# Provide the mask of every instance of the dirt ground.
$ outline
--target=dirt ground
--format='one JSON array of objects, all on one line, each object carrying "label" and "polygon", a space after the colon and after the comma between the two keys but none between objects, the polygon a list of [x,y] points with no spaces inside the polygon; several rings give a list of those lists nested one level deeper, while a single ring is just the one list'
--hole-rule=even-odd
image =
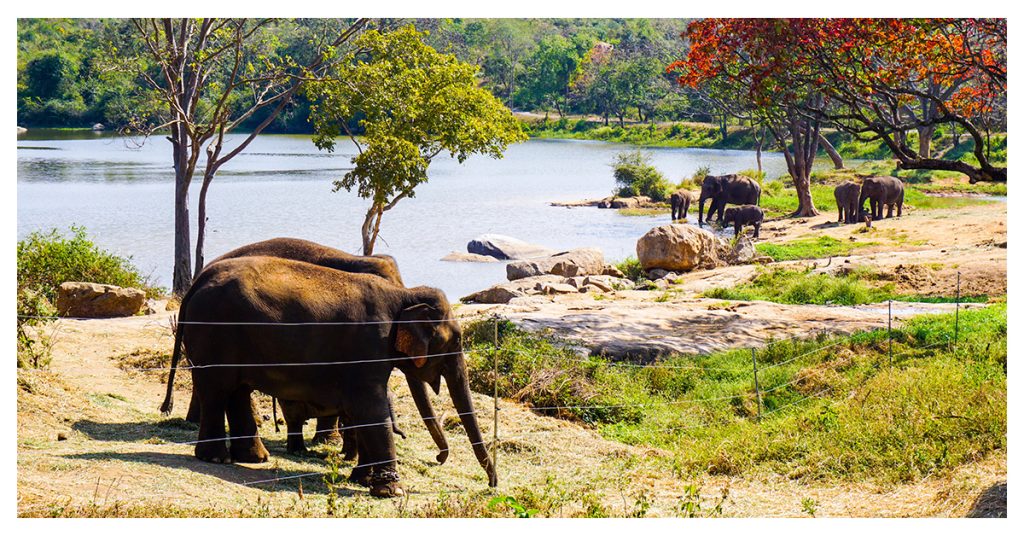
[{"label": "dirt ground", "polygon": [[[57,322],[53,358],[49,369],[18,370],[18,406],[17,507],[19,516],[75,515],[124,516],[326,516],[328,493],[321,476],[328,468],[322,459],[289,457],[284,450],[284,431],[275,432],[265,400],[261,407],[267,418],[260,430],[272,455],[265,464],[216,465],[198,461],[192,454],[196,430],[180,421],[189,405],[187,382],[179,381],[172,420],[158,414],[164,388],[160,372],[125,371],[119,366],[130,353],[170,354],[170,312],[145,317]],[[725,517],[807,517],[807,500],[814,500],[816,516],[926,517],[1005,516],[1006,452],[963,466],[944,477],[884,489],[870,484],[808,484],[772,474],[680,480],[662,469],[660,451],[603,440],[593,429],[536,414],[502,399],[499,424],[502,445],[498,453],[499,487],[493,493],[514,495],[526,489],[569,497],[559,515],[579,515],[596,502],[610,515],[630,515],[639,496],[649,498],[648,516],[673,516],[687,485],[696,484],[707,507],[721,502]],[[683,333],[703,322],[741,342],[793,335],[820,327],[852,331],[885,321],[880,306],[849,308],[736,304],[733,311],[694,297],[704,289],[747,280],[755,268],[742,266],[687,275],[666,300],[658,301],[663,292],[623,292],[604,301],[582,296],[555,298],[502,311],[522,319],[548,317],[586,328],[579,316],[618,310],[619,317],[594,322],[593,332],[632,333],[644,325],[643,316],[686,322],[673,328]],[[894,234],[881,245],[858,250],[853,257],[816,260],[821,271],[858,263],[892,268],[900,287],[948,293],[959,270],[965,294],[1002,294],[1006,288],[1006,205],[994,204],[952,210],[914,211],[897,220],[875,222],[880,231]],[[397,373],[392,380],[399,422],[409,439],[396,438],[400,472],[409,495],[402,499],[372,500],[363,488],[345,484],[338,491],[337,515],[377,517],[426,516],[477,516],[487,512],[469,509],[469,498],[491,493],[460,426],[446,426],[452,453],[443,467],[434,462],[435,446],[420,422],[403,378]],[[785,241],[811,234],[827,234],[847,241],[856,227],[831,225],[832,213],[799,222],[768,222],[761,233],[772,241]],[[485,437],[492,437],[493,400],[486,395],[473,395]],[[444,387],[434,405],[449,416],[455,414]],[[495,306],[461,306],[459,315],[490,314]],[[899,317],[949,306],[904,305]],[[693,337],[696,351],[716,348]],[[339,472],[346,477],[352,464],[346,461]]]}]

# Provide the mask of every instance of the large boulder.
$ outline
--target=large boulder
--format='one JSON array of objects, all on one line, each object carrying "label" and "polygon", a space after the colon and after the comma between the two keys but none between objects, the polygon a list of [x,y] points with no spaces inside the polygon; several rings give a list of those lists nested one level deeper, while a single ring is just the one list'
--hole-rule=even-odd
[{"label": "large boulder", "polygon": [[678,272],[684,272],[699,268],[711,268],[721,264],[718,255],[721,241],[711,232],[692,225],[682,224],[667,224],[655,227],[638,240],[636,248],[638,258],[643,268],[648,271],[655,269]]},{"label": "large boulder", "polygon": [[650,197],[644,196],[637,196],[633,197],[611,197],[603,199],[597,203],[598,208],[626,209],[627,208],[639,208],[651,205],[652,201]]},{"label": "large boulder", "polygon": [[562,283],[564,278],[553,275],[543,275],[534,277],[525,278],[510,282],[496,285],[460,298],[460,301],[467,303],[496,304],[506,303],[515,298],[537,293],[544,285]]},{"label": "large boulder", "polygon": [[441,261],[454,262],[480,262],[487,263],[500,262],[494,257],[471,253],[455,252],[453,251],[440,259]]},{"label": "large boulder", "polygon": [[118,317],[135,315],[146,301],[146,294],[142,290],[131,288],[124,288],[112,285],[82,282],[65,282],[59,286],[55,305],[60,316],[69,317],[100,318]]},{"label": "large boulder", "polygon": [[507,278],[511,281],[524,278],[547,274],[559,275],[565,277],[570,277],[601,274],[605,268],[603,253],[597,248],[580,248],[537,259],[510,262],[506,267]]},{"label": "large boulder", "polygon": [[483,234],[470,241],[467,246],[467,251],[474,254],[490,256],[502,260],[515,260],[542,257],[552,255],[556,251],[537,245],[528,243],[512,237],[496,234]]}]

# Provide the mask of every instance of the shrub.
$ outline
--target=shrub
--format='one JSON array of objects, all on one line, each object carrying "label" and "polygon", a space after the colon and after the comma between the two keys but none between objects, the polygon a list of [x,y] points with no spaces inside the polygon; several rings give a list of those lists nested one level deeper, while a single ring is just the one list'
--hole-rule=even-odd
[{"label": "shrub", "polygon": [[624,274],[624,277],[636,283],[642,283],[648,279],[646,273],[638,259],[634,256],[630,256],[614,265]]},{"label": "shrub", "polygon": [[17,271],[19,294],[22,289],[31,289],[52,302],[55,298],[58,286],[66,281],[83,281],[144,289],[151,298],[160,295],[163,289],[149,285],[149,276],[143,276],[131,262],[131,258],[124,258],[102,250],[89,240],[84,228],[72,225],[70,237],[63,236],[56,228],[47,233],[33,232],[17,243]]},{"label": "shrub", "polygon": [[617,186],[616,195],[627,197],[631,197],[640,195],[647,196],[656,201],[663,201],[668,197],[671,186],[661,173],[650,162],[650,154],[639,151],[620,152],[616,156],[616,160],[612,165]]}]

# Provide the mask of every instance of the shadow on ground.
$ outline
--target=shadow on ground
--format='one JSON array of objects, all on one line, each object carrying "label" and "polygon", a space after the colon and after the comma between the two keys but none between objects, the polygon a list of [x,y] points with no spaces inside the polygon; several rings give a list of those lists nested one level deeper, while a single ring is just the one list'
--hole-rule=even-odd
[{"label": "shadow on ground", "polygon": [[967,517],[974,518],[1007,518],[1007,482],[1003,481],[988,488],[978,496],[967,515]]},{"label": "shadow on ground", "polygon": [[72,424],[72,429],[82,433],[94,440],[103,441],[133,442],[156,438],[171,442],[183,442],[193,440],[199,427],[180,418],[174,418],[156,422],[148,421],[113,423],[104,423],[88,420],[81,420]]},{"label": "shadow on ground", "polygon": [[[216,477],[227,482],[270,491],[288,490],[297,491],[301,482],[304,492],[324,494],[328,492],[321,473],[309,475],[305,472],[275,468],[267,464],[267,468],[255,468],[241,464],[218,464],[203,462],[191,456],[171,453],[139,452],[128,453],[112,452],[96,452],[68,455],[64,458],[79,460],[100,461],[117,461],[133,463],[143,463],[173,469],[184,469]],[[355,487],[345,487],[347,475],[350,471],[350,467],[342,467],[339,476],[340,486],[334,489],[339,496],[353,496],[367,493],[363,489]]]}]

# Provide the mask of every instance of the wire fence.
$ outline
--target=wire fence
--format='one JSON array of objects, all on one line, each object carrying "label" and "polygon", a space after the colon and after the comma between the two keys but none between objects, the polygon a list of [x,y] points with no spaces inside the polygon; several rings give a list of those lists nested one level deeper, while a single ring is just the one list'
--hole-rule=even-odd
[{"label": "wire fence", "polygon": [[[777,376],[777,370],[787,366],[802,367],[801,361],[814,357],[820,361],[851,345],[849,337],[802,352],[775,363],[758,365],[758,353],[769,354],[773,351],[772,343],[765,347],[750,348],[751,356],[750,368],[709,366],[701,364],[685,365],[655,362],[643,364],[611,361],[601,358],[586,357],[575,360],[582,364],[632,369],[690,370],[712,372],[728,372],[744,375],[748,373],[753,391],[713,397],[614,404],[577,404],[526,406],[529,411],[540,412],[630,408],[681,407],[727,401],[756,399],[757,407],[755,423],[799,406],[810,400],[819,399],[829,391],[828,387],[798,397],[770,409],[763,409],[765,396],[797,385],[804,379],[798,368],[788,380],[768,387],[762,386],[762,381],[768,371]],[[504,437],[499,435],[499,421],[501,397],[498,389],[499,359],[503,354],[524,355],[529,351],[502,348],[498,325],[505,320],[495,316],[489,320],[494,323],[492,350],[469,349],[421,356],[427,358],[448,358],[466,354],[493,359],[493,408],[456,413],[455,418],[475,415],[481,418],[492,415],[493,438],[469,443],[473,446],[488,445],[494,469],[498,470],[498,448],[503,442],[543,435],[564,433],[564,430],[536,430]],[[288,367],[352,365],[409,360],[407,356],[366,356],[358,359],[308,362],[282,361],[270,363],[203,363],[176,366],[177,370],[198,370],[216,368]],[[958,273],[954,336],[893,354],[894,334],[903,338],[908,334],[892,328],[892,307],[889,301],[886,330],[888,363],[891,367],[898,359],[944,345],[954,351],[959,341],[960,278]],[[218,321],[214,322],[178,321],[176,325],[243,326],[336,326],[397,324],[404,321],[338,322],[287,322],[283,323]],[[409,417],[370,423],[344,423],[337,427],[338,431],[355,430],[417,420],[441,419],[445,416]],[[205,438],[185,442],[161,441],[166,445],[193,446],[205,443],[258,438],[258,434]],[[325,477],[326,472],[309,472],[272,478],[246,481],[244,485],[263,485],[309,477]],[[645,431],[660,433],[707,428],[713,424],[697,423],[654,428]],[[122,370],[133,372],[167,371],[168,367],[122,367]],[[396,458],[356,465],[353,469],[400,462]],[[57,317],[27,316],[22,318],[53,320]],[[285,432],[285,437],[303,434],[299,432]],[[829,333],[823,332],[824,337],[817,344],[827,341]],[[449,322],[453,319],[446,318],[435,322]],[[61,318],[59,320],[89,320]]]}]

